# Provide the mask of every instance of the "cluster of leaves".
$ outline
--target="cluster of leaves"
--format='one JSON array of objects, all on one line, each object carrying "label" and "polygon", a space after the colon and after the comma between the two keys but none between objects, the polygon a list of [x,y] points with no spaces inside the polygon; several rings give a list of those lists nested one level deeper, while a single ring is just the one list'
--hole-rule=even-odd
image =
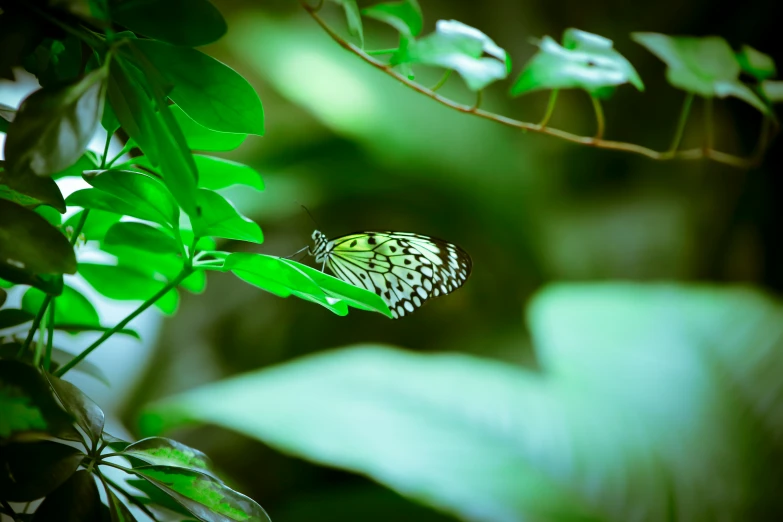
[{"label": "cluster of leaves", "polygon": [[[194,452],[171,441],[145,441],[129,446],[102,433],[103,413],[74,387],[58,379],[74,367],[105,382],[105,374],[83,358],[115,334],[139,335],[125,325],[153,304],[167,315],[176,312],[180,289],[198,293],[205,289],[207,270],[229,271],[249,283],[281,297],[292,295],[320,304],[339,315],[348,314],[348,306],[392,316],[381,297],[294,261],[265,255],[216,250],[218,240],[235,240],[261,244],[264,238],[259,225],[241,214],[218,190],[238,184],[260,191],[265,187],[258,173],[249,167],[208,154],[237,148],[249,134],[263,135],[264,115],[260,99],[248,82],[229,67],[194,48],[222,37],[227,27],[221,15],[207,0],[126,2],[111,0],[25,2],[0,0],[0,77],[14,80],[14,69],[23,68],[34,75],[42,87],[28,96],[18,108],[0,105],[0,133],[5,134],[4,160],[0,162],[0,308],[0,329],[0,461],[0,497],[6,514],[12,513],[6,502],[26,502],[46,496],[35,519],[50,519],[48,514],[99,508],[87,501],[77,504],[74,498],[99,500],[92,476],[102,478],[98,465],[112,465],[101,452],[108,446],[125,456],[132,454],[153,467],[134,464],[131,473],[143,479],[142,490],[157,489],[150,499],[159,505],[162,491],[199,520],[267,520],[259,506],[222,484],[209,469],[183,461],[152,461],[136,453]],[[94,305],[78,288],[85,283],[109,299],[143,302],[116,325],[104,325]],[[62,333],[100,332],[100,337],[75,356],[55,346],[55,336]],[[112,520],[133,519],[106,486]],[[87,187],[63,197],[60,179],[81,177]],[[86,453],[53,440],[38,440],[42,436],[84,443]],[[106,134],[102,154],[87,149],[92,140]],[[109,154],[113,142],[125,142],[118,154]],[[77,438],[73,420],[88,438]]]},{"label": "cluster of leaves", "polygon": [[[360,10],[354,0],[333,0],[345,8],[349,31],[363,43],[362,15],[388,24],[399,33],[399,47],[376,51],[347,46],[370,61],[372,55],[390,54],[385,66],[397,68],[402,77],[413,80],[415,76],[412,66],[423,65],[446,69],[442,80],[430,89],[418,89],[431,95],[444,84],[453,70],[460,74],[469,89],[479,93],[493,82],[506,78],[513,69],[508,53],[480,30],[454,20],[438,20],[433,33],[419,37],[423,27],[423,15],[417,0],[406,0],[382,3]],[[735,53],[723,38],[711,36],[701,38],[650,33],[632,33],[632,38],[664,61],[667,66],[667,78],[670,84],[687,92],[689,97],[697,95],[705,99],[735,97],[758,109],[769,120],[778,123],[771,105],[783,101],[783,82],[772,80],[776,73],[775,64],[771,57],[746,45]],[[537,41],[538,51],[526,64],[510,88],[510,95],[516,96],[537,90],[552,90],[552,99],[538,130],[545,127],[553,110],[558,90],[582,89],[592,97],[599,129],[596,140],[582,143],[600,147],[603,130],[603,116],[598,100],[610,98],[617,86],[629,83],[642,92],[644,83],[631,63],[615,49],[611,39],[570,27],[563,34],[562,43],[547,35]],[[536,126],[503,118],[504,125],[518,123],[519,127],[534,131]],[[664,159],[669,157],[646,148],[643,153],[649,157]],[[616,141],[608,147],[638,152],[639,148],[618,146]],[[680,119],[683,126],[691,104],[687,102]],[[740,80],[741,73],[751,78],[750,84]],[[316,8],[305,8],[316,17]],[[568,139],[579,142],[580,138],[568,135]],[[678,137],[671,149],[675,150],[679,144]],[[489,112],[483,116],[493,118]]]}]

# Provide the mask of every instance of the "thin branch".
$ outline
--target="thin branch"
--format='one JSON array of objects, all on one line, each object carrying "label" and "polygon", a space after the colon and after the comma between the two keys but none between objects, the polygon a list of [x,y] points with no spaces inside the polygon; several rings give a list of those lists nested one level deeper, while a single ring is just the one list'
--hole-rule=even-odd
[{"label": "thin branch", "polygon": [[390,48],[388,49],[369,50],[365,51],[368,55],[374,56],[377,55],[383,55],[396,53],[399,50],[396,48]]},{"label": "thin branch", "polygon": [[43,366],[45,371],[49,372],[51,361],[51,355],[53,346],[54,330],[55,317],[56,299],[53,299],[49,307],[49,313],[47,323],[47,329],[48,331],[46,349],[44,356],[44,361]]},{"label": "thin branch", "polygon": [[544,116],[538,125],[543,128],[547,125],[550,120],[554,110],[559,93],[559,89],[553,89],[550,94],[548,104]]},{"label": "thin branch", "polygon": [[438,102],[459,112],[470,114],[514,128],[556,137],[574,143],[597,148],[620,151],[641,155],[654,160],[691,160],[706,158],[739,168],[751,168],[759,164],[758,158],[748,157],[740,157],[711,149],[698,148],[679,151],[659,151],[635,144],[577,135],[569,132],[528,122],[524,122],[455,102],[401,75],[390,66],[377,60],[355,45],[345,40],[330,27],[315,9],[300,0],[302,7],[335,42],[364,61],[414,90],[431,98]]},{"label": "thin branch", "polygon": [[694,97],[694,93],[686,93],[686,96],[680,114],[675,134],[670,149],[671,152],[675,152],[679,148],[690,111]]}]

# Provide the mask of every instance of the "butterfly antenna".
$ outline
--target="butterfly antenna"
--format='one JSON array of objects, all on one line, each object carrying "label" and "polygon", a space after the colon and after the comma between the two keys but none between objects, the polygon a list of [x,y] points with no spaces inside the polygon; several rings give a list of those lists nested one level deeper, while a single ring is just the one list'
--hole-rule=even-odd
[{"label": "butterfly antenna", "polygon": [[299,205],[302,207],[313,222],[315,224],[316,228],[320,228],[320,227],[317,222],[312,215],[307,207],[306,207],[302,204]]}]

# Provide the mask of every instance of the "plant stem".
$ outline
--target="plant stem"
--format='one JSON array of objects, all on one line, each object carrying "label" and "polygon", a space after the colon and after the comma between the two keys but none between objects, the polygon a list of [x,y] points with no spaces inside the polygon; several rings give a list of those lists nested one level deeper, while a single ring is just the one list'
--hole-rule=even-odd
[{"label": "plant stem", "polygon": [[453,71],[451,69],[447,69],[437,83],[432,87],[429,89],[433,92],[437,91],[439,89],[446,83]]},{"label": "plant stem", "polygon": [[106,164],[109,147],[111,142],[112,134],[107,131],[107,136],[102,157],[100,167],[98,168],[103,169],[104,169]]},{"label": "plant stem", "polygon": [[118,159],[131,150],[134,146],[133,142],[130,141],[126,142],[121,151],[105,165],[105,168],[110,168]]},{"label": "plant stem", "polygon": [[538,125],[543,128],[548,124],[553,113],[556,103],[557,98],[559,93],[559,89],[553,89],[551,92],[545,114],[541,121]]},{"label": "plant stem", "polygon": [[686,95],[679,118],[675,134],[670,149],[671,152],[675,152],[679,147],[684,131],[694,97],[694,93],[688,92]]},{"label": "plant stem", "polygon": [[56,299],[52,299],[49,309],[49,313],[47,323],[48,334],[43,366],[45,371],[49,372],[51,361],[51,356],[53,344],[54,332],[55,315]]},{"label": "plant stem", "polygon": [[159,291],[148,299],[111,329],[105,332],[101,337],[59,369],[54,375],[58,377],[61,377],[80,362],[105,341],[115,333],[123,328],[132,320],[152,305],[171,290],[175,288],[187,277],[192,273],[191,267],[185,267],[176,278],[172,280]]},{"label": "plant stem", "polygon": [[605,126],[605,120],[603,110],[600,102],[597,97],[591,95],[590,97],[592,102],[595,113],[596,119],[597,131],[596,129],[595,139],[600,140],[603,138]]},{"label": "plant stem", "polygon": [[470,111],[474,112],[479,109],[481,103],[483,99],[483,90],[478,90],[477,93],[476,100],[474,105]]},{"label": "plant stem", "polygon": [[379,55],[392,54],[397,52],[399,50],[396,48],[389,48],[391,49],[387,49],[369,50],[365,51],[367,54],[372,56]]},{"label": "plant stem", "polygon": [[708,151],[713,149],[714,140],[713,131],[713,99],[707,96],[705,99],[704,112],[704,127],[705,137],[704,150]]}]

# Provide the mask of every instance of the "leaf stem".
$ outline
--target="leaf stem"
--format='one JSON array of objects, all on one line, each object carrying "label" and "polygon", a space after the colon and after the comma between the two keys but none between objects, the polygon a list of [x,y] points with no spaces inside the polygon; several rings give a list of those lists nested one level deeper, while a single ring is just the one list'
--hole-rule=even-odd
[{"label": "leaf stem", "polygon": [[102,157],[100,167],[99,167],[101,170],[105,168],[107,159],[108,151],[110,146],[112,135],[112,134],[107,131],[107,137],[106,139]]},{"label": "leaf stem", "polygon": [[549,122],[554,110],[559,93],[559,89],[553,89],[550,94],[548,104],[544,116],[538,125],[540,127],[544,128]]},{"label": "leaf stem", "polygon": [[596,122],[597,128],[595,136],[595,140],[600,140],[603,138],[605,127],[605,119],[602,107],[600,101],[596,96],[590,95],[596,118]]},{"label": "leaf stem", "polygon": [[61,377],[85,358],[111,336],[126,326],[132,320],[156,302],[171,290],[175,288],[187,277],[192,273],[191,267],[185,267],[176,278],[172,280],[159,291],[145,301],[137,308],[111,329],[105,332],[101,337],[59,369],[54,375],[58,377]]},{"label": "leaf stem", "polygon": [[437,83],[434,86],[429,89],[433,92],[434,92],[438,90],[446,83],[453,71],[452,69],[447,69]]},{"label": "leaf stem", "polygon": [[475,103],[471,109],[471,112],[474,112],[478,110],[483,99],[483,90],[478,90],[480,91],[477,91],[476,99]]},{"label": "leaf stem", "polygon": [[711,97],[704,97],[704,127],[705,137],[704,148],[705,152],[713,149],[714,138],[713,129],[713,101]]},{"label": "leaf stem", "polygon": [[339,45],[367,63],[412,89],[454,110],[498,123],[513,128],[551,136],[580,145],[635,154],[659,161],[708,159],[735,167],[745,169],[751,168],[759,164],[759,158],[737,156],[712,149],[696,148],[677,151],[659,151],[637,144],[625,142],[601,139],[594,137],[582,136],[551,127],[543,127],[535,123],[525,122],[456,102],[437,93],[419,84],[396,71],[388,64],[377,60],[355,45],[345,40],[325,22],[316,9],[308,5],[304,0],[299,0],[302,7],[325,32]]},{"label": "leaf stem", "polygon": [[694,97],[694,93],[688,92],[686,95],[680,114],[676,130],[670,149],[671,152],[676,152],[681,142]]},{"label": "leaf stem", "polygon": [[48,335],[47,338],[46,350],[44,356],[44,360],[43,367],[45,371],[49,372],[51,361],[51,355],[53,346],[55,315],[56,299],[52,299],[51,303],[49,307],[49,312],[47,322]]},{"label": "leaf stem", "polygon": [[125,154],[129,152],[134,146],[133,142],[129,140],[130,141],[126,142],[121,151],[105,165],[105,168],[109,168],[121,157]]},{"label": "leaf stem", "polygon": [[399,50],[396,48],[389,48],[389,49],[367,50],[366,53],[371,56],[379,55],[392,54],[397,52]]}]

